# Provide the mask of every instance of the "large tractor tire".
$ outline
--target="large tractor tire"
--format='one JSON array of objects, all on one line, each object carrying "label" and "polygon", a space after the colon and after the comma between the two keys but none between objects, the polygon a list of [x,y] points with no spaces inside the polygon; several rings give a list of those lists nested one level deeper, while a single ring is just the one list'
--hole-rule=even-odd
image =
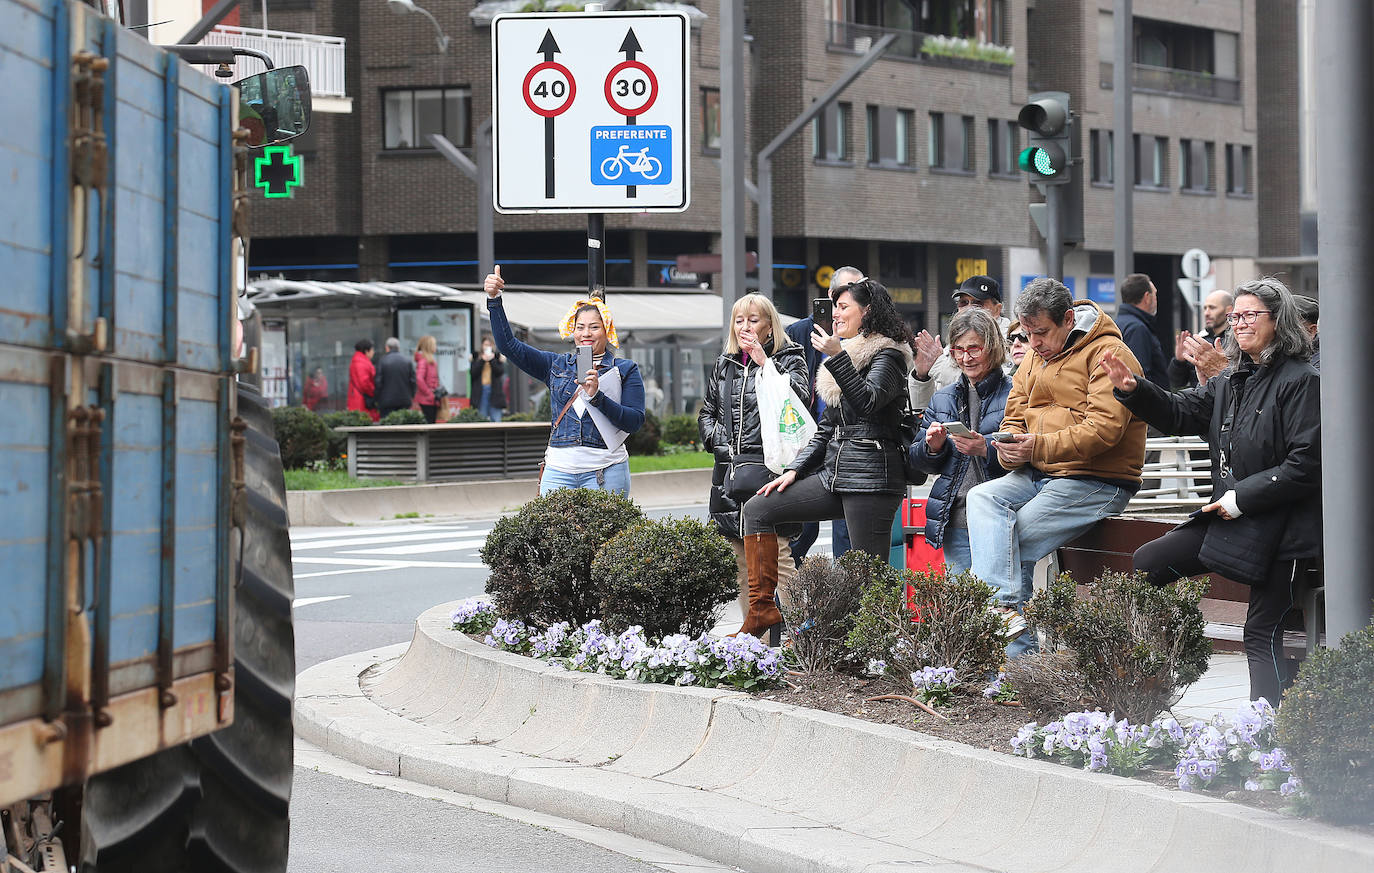
[{"label": "large tractor tire", "polygon": [[82,814],[81,870],[87,873],[181,873],[185,872],[282,873],[287,865],[293,758],[292,710],[295,675],[294,638],[292,623],[293,580],[283,472],[269,410],[256,390],[240,384],[237,410],[247,425],[245,450],[246,486],[242,575],[234,610],[235,719],[231,727],[90,779],[85,787]]}]

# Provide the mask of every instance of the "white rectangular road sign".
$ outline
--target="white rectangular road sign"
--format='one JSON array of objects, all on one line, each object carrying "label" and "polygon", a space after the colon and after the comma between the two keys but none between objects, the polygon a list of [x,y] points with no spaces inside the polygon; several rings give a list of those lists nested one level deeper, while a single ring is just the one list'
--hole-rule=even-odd
[{"label": "white rectangular road sign", "polygon": [[629,13],[510,14],[498,16],[492,21],[493,83],[494,207],[501,212],[678,212],[688,208],[690,196],[689,27],[686,15],[679,12],[633,12]]}]

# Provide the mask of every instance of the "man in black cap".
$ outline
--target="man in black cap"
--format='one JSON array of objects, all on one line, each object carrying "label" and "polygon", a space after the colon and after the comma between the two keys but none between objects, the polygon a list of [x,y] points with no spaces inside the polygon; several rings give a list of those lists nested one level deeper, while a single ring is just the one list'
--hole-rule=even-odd
[{"label": "man in black cap", "polygon": [[[909,380],[911,401],[914,408],[921,410],[925,408],[936,391],[957,381],[961,372],[949,354],[935,337],[923,329],[917,336],[917,351],[914,368]],[[1011,322],[1002,316],[1003,303],[999,283],[989,276],[977,275],[966,279],[952,295],[958,309],[972,305],[981,307],[997,320],[1005,337]]]}]

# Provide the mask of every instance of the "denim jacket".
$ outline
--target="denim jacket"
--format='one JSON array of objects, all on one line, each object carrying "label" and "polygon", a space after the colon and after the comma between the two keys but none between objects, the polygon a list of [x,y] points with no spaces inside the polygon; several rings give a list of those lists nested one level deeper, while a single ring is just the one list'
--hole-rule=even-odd
[{"label": "denim jacket", "polygon": [[[517,339],[511,331],[500,296],[486,300],[493,336],[497,349],[519,368],[548,386],[550,399],[550,422],[554,421],[577,389],[576,353],[557,353],[540,350]],[[590,402],[618,428],[630,433],[638,432],[645,420],[645,392],[638,364],[628,359],[614,357],[612,347],[608,346],[598,369],[604,373],[614,366],[621,375],[621,397],[617,403],[601,391]],[[579,446],[602,449],[608,448],[590,416],[577,417],[570,409],[550,435],[549,445],[556,448]]]}]

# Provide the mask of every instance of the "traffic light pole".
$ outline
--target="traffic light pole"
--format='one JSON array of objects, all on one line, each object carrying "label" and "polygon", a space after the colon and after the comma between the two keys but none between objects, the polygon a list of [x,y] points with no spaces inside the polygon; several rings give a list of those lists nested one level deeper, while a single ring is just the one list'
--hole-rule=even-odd
[{"label": "traffic light pole", "polygon": [[1133,234],[1134,145],[1133,140],[1133,13],[1131,0],[1114,0],[1114,61],[1113,76],[1114,132],[1113,136],[1114,170],[1114,270],[1116,287],[1120,288],[1126,276],[1134,271]]},{"label": "traffic light pole", "polygon": [[1047,276],[1063,281],[1063,218],[1062,214],[1063,196],[1063,185],[1044,185],[1047,208],[1046,217]]}]

